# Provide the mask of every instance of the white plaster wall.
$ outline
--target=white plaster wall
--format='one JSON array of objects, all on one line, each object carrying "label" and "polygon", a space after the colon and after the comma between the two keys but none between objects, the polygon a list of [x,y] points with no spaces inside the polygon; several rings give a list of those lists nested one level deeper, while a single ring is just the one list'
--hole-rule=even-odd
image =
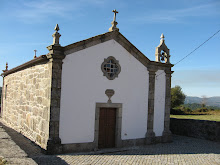
[{"label": "white plaster wall", "polygon": [[164,129],[164,124],[165,106],[165,86],[166,88],[165,74],[163,70],[159,70],[156,72],[155,85],[155,92],[154,109],[154,128],[155,136],[162,136],[162,133]]},{"label": "white plaster wall", "polygon": [[[67,55],[63,61],[62,80],[61,100],[60,123],[60,136],[62,144],[73,143],[94,142],[95,111],[96,102],[106,103],[108,99],[105,93],[105,89],[114,89],[115,94],[112,98],[112,103],[122,103],[122,134],[121,132],[122,139],[127,139],[144,138],[147,130],[148,97],[148,90],[149,78],[147,68],[126,51],[123,47],[114,40],[108,41],[68,55]],[[121,66],[121,71],[118,78],[113,80],[109,80],[104,76],[101,70],[101,65],[105,58],[110,56],[114,56]]]}]

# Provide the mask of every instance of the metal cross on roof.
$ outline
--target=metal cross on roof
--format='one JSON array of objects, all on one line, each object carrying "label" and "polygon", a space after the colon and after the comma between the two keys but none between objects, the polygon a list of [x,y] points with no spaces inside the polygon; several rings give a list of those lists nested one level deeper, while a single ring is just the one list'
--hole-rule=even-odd
[{"label": "metal cross on roof", "polygon": [[112,21],[116,22],[116,14],[119,12],[115,10],[117,9],[115,9],[111,12],[114,12],[114,20]]},{"label": "metal cross on roof", "polygon": [[4,72],[8,71],[8,62],[6,62],[6,65],[5,70],[1,70]]},{"label": "metal cross on roof", "polygon": [[8,69],[8,62],[6,62],[6,72]]},{"label": "metal cross on roof", "polygon": [[34,58],[38,57],[36,55],[37,50],[34,50],[35,53]]}]

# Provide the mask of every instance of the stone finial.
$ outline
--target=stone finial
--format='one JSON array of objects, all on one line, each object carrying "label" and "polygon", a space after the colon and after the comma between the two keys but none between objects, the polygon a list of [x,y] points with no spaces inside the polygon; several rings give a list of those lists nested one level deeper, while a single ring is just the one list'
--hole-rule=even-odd
[{"label": "stone finial", "polygon": [[1,70],[4,72],[8,71],[8,62],[6,62],[6,65],[5,70]]},{"label": "stone finial", "polygon": [[56,59],[63,59],[65,56],[63,51],[63,47],[59,44],[59,39],[61,35],[60,35],[58,31],[60,30],[59,26],[58,25],[57,23],[54,29],[55,31],[52,36],[53,38],[53,44],[48,46],[47,45],[47,50],[48,48],[49,52],[46,56],[47,58],[51,60]]},{"label": "stone finial", "polygon": [[57,23],[54,29],[54,30],[58,32],[60,29],[59,30],[59,25]]},{"label": "stone finial", "polygon": [[37,58],[36,54],[37,50],[34,50],[35,53],[34,58]]},{"label": "stone finial", "polygon": [[61,45],[59,43],[59,39],[61,35],[60,34],[58,31],[60,30],[58,25],[57,23],[54,29],[55,31],[53,35],[52,34],[53,40],[53,44],[51,45]]},{"label": "stone finial", "polygon": [[114,94],[115,93],[113,89],[107,89],[105,92],[105,93],[108,97],[109,98],[107,103],[112,103],[111,98]]},{"label": "stone finial", "polygon": [[116,14],[119,12],[114,9],[112,12],[114,13],[114,17],[112,23],[111,21],[112,27],[109,28],[110,33],[112,31],[117,31],[115,30],[119,31],[119,29],[115,26],[119,23],[116,22]]},{"label": "stone finial", "polygon": [[165,41],[164,38],[165,38],[163,33],[162,33],[160,38],[161,38],[160,42],[164,42]]},{"label": "stone finial", "polygon": [[163,33],[162,32],[160,39],[161,37],[160,42],[160,43],[156,49],[155,55],[157,63],[158,62],[165,61],[165,63],[168,63],[169,65],[170,61],[170,57],[169,50],[166,45],[165,42],[164,38],[165,38]]}]

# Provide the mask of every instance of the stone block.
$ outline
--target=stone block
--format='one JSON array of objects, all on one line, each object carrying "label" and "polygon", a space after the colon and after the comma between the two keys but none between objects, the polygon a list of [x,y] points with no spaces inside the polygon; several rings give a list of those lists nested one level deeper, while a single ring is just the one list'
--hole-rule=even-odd
[{"label": "stone block", "polygon": [[41,120],[40,125],[40,129],[43,133],[43,134],[48,132],[49,131],[48,127],[49,129],[49,125],[48,121],[44,120]]},{"label": "stone block", "polygon": [[34,117],[31,121],[33,121],[31,123],[31,127],[33,131],[36,131],[37,127],[37,123],[38,123]]},{"label": "stone block", "polygon": [[45,107],[43,109],[43,117],[42,115],[43,119],[45,119],[47,121],[49,121],[49,108]]},{"label": "stone block", "polygon": [[33,84],[36,84],[36,78],[33,78]]},{"label": "stone block", "polygon": [[37,107],[33,107],[33,115],[36,116],[40,113],[38,113],[38,108]]},{"label": "stone block", "polygon": [[37,97],[37,102],[38,104],[42,104],[42,97]]},{"label": "stone block", "polygon": [[41,136],[39,135],[36,136],[36,140],[40,145],[41,143]]},{"label": "stone block", "polygon": [[31,115],[28,113],[26,116],[26,123],[29,128],[31,125]]}]

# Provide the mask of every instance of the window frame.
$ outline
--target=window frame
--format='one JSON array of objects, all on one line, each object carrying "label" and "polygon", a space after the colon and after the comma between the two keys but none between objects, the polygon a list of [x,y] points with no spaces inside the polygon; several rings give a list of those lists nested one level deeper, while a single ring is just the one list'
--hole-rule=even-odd
[{"label": "window frame", "polygon": [[[105,76],[110,80],[114,80],[117,76],[118,78],[118,76],[121,71],[121,67],[118,60],[117,60],[112,56],[110,56],[106,59],[105,57],[104,61],[101,66],[101,69],[103,73],[103,76]],[[107,72],[105,68],[109,68],[104,66],[107,65],[108,65],[111,60],[113,62],[112,65],[115,65],[117,70],[116,72]],[[110,74],[113,74],[113,76],[110,76]],[[113,69],[115,69],[114,67]],[[111,66],[111,63],[110,64]]]}]

